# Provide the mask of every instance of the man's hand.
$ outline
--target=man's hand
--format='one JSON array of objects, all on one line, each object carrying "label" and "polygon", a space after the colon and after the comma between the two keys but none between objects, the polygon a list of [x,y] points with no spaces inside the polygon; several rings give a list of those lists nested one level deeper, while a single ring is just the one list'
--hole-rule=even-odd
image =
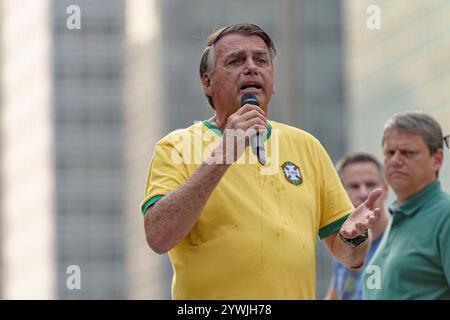
[{"label": "man's hand", "polygon": [[377,188],[370,193],[366,201],[359,206],[352,212],[348,218],[344,223],[339,231],[342,236],[346,238],[351,239],[355,238],[363,234],[366,230],[371,228],[378,220],[381,214],[381,210],[378,208],[374,208],[375,202],[383,193],[382,188]]},{"label": "man's hand", "polygon": [[223,139],[216,152],[223,152],[226,156],[226,164],[230,161],[234,162],[241,156],[249,142],[249,138],[259,132],[263,137],[267,132],[266,124],[267,120],[264,112],[260,107],[248,104],[245,104],[227,119],[227,122],[224,131]]}]

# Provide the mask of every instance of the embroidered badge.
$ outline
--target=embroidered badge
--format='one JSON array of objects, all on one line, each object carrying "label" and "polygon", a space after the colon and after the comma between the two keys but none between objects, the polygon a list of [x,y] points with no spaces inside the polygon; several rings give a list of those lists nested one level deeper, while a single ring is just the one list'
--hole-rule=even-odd
[{"label": "embroidered badge", "polygon": [[296,185],[297,186],[301,184],[302,184],[303,180],[299,167],[293,163],[289,161],[286,161],[282,166],[283,171],[286,179],[292,184]]}]

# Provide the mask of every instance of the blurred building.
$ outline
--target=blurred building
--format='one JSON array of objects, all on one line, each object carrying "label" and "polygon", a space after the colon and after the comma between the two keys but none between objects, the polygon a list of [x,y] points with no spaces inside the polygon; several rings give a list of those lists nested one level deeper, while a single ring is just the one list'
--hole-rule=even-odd
[{"label": "blurred building", "polygon": [[[3,244],[2,246],[3,241],[2,214],[1,216],[2,209],[1,211],[2,195],[2,185],[0,182],[0,298],[1,300],[3,296],[2,292],[3,288],[2,283],[3,283],[2,279],[3,261]],[[2,41],[0,41],[0,76],[2,73],[2,65],[1,61],[2,53]],[[2,94],[1,75],[0,77],[0,111],[1,113],[2,105]],[[1,156],[0,158],[0,180],[1,182],[2,172],[2,167]],[[2,13],[3,9],[1,5],[0,6],[0,24],[1,26],[2,17]],[[2,150],[1,128],[1,124],[0,127],[0,150]],[[1,30],[0,32],[0,40],[1,38]],[[1,122],[1,117],[0,119],[0,124]]]},{"label": "blurred building", "polygon": [[152,252],[146,242],[143,224],[143,218],[140,212],[140,204],[145,194],[145,187],[146,177],[152,154],[154,145],[167,132],[168,128],[165,124],[167,113],[162,93],[164,85],[163,81],[165,74],[161,65],[163,57],[161,31],[161,12],[158,0],[126,0],[125,5],[126,40],[126,52],[124,68],[124,117],[125,129],[124,134],[125,144],[124,149],[125,181],[123,198],[125,206],[126,232],[126,278],[127,298],[134,299],[171,299],[170,286],[172,274],[171,266],[167,255],[158,255]]},{"label": "blurred building", "polygon": [[53,162],[52,102],[51,52],[52,40],[49,31],[51,1],[31,2],[24,4],[6,0],[1,2],[1,60],[0,65],[1,77],[0,134],[2,150],[0,154],[1,174],[1,225],[2,265],[1,272],[2,298],[51,298],[55,296],[56,272],[55,257],[56,253],[54,216],[55,212],[55,182]]},{"label": "blurred building", "polygon": [[[125,297],[125,252],[124,207],[124,155],[123,74],[124,0],[92,1],[54,0],[52,4],[53,68],[54,140],[56,216],[56,242],[58,285],[57,298],[102,298],[117,299]],[[82,290],[67,290],[65,269],[71,264],[80,265],[82,272]],[[66,27],[67,8],[72,5],[79,5],[81,12],[81,30],[71,30]]]},{"label": "blurred building", "polygon": [[[382,158],[381,138],[384,124],[391,115],[397,112],[411,110],[421,110],[429,114],[439,121],[445,133],[450,133],[450,50],[450,2],[439,0],[414,0],[406,2],[399,0],[392,1],[353,0],[345,2],[345,28],[347,55],[347,63],[348,113],[349,117],[348,134],[350,149],[368,151],[376,154]],[[365,12],[370,5],[375,5],[379,8],[381,20],[380,29],[368,29],[367,22],[375,11]],[[440,178],[447,190],[450,188],[449,154],[447,150]]]},{"label": "blurred building", "polygon": [[[125,298],[125,287],[123,193],[124,163],[123,159],[124,127],[122,107],[123,42],[123,1],[69,1],[62,0],[21,2],[6,0],[1,2],[1,92],[1,181],[2,247],[3,261],[2,280],[3,298],[8,299]],[[70,290],[65,283],[71,274],[65,272],[71,264],[80,267],[81,289]],[[74,11],[67,11],[72,4],[81,9],[81,29],[70,29],[67,24]]]}]

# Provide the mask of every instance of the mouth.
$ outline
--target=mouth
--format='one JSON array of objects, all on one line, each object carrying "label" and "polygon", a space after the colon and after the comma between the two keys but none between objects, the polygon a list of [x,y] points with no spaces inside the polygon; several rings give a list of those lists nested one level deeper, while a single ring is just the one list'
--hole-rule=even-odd
[{"label": "mouth", "polygon": [[407,174],[399,171],[393,171],[395,172],[391,172],[390,175],[392,177],[400,177],[407,176]]},{"label": "mouth", "polygon": [[240,90],[258,90],[262,88],[259,84],[255,83],[247,83],[243,85],[240,88]]}]

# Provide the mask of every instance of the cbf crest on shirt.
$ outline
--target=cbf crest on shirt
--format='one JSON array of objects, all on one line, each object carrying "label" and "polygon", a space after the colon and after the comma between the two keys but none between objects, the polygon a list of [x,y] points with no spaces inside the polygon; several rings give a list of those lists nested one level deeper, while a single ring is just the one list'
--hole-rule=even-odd
[{"label": "cbf crest on shirt", "polygon": [[285,178],[292,184],[296,185],[297,186],[301,185],[303,182],[303,178],[300,169],[297,165],[290,161],[286,161],[282,166]]}]

